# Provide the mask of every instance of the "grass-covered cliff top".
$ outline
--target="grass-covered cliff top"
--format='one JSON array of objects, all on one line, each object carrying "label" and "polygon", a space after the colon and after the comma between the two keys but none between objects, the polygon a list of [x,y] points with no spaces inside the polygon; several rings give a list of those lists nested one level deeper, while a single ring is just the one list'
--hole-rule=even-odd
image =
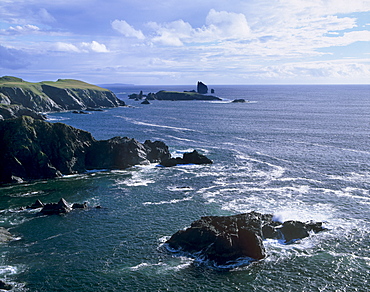
[{"label": "grass-covered cliff top", "polygon": [[86,89],[104,91],[110,91],[107,89],[105,89],[98,86],[87,83],[82,81],[71,79],[58,79],[56,82],[52,81],[45,81],[36,83],[28,82],[16,77],[8,76],[0,77],[0,87],[18,87],[24,89],[28,89],[35,92],[40,90],[42,85],[47,85],[58,88],[63,89]]}]

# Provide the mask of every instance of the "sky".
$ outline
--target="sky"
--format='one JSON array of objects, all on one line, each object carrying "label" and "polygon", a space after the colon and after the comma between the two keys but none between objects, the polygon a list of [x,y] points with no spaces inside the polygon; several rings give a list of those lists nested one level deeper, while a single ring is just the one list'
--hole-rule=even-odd
[{"label": "sky", "polygon": [[14,76],[33,82],[63,78],[77,79],[96,84],[118,83],[142,85],[172,85],[195,84],[199,80],[211,85],[224,84],[370,84],[370,0],[165,0],[0,0],[0,76]]}]

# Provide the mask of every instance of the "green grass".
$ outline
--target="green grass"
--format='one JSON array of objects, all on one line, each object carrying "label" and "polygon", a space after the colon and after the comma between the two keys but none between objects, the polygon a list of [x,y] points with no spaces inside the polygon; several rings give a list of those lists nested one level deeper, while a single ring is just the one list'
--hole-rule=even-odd
[{"label": "green grass", "polygon": [[52,81],[46,81],[35,83],[28,82],[16,77],[8,76],[0,77],[0,87],[16,87],[21,88],[25,90],[30,90],[38,95],[43,95],[42,90],[42,85],[47,85],[58,88],[63,89],[87,89],[103,91],[110,91],[108,90],[82,81],[71,79],[58,79],[56,82]]}]

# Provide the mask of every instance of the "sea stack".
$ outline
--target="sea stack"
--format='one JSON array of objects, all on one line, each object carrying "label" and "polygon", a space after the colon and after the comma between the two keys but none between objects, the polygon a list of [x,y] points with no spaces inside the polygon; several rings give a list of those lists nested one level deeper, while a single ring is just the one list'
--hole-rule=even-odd
[{"label": "sea stack", "polygon": [[198,81],[197,86],[197,93],[202,94],[206,94],[208,93],[208,89],[207,85],[206,85],[202,82]]}]

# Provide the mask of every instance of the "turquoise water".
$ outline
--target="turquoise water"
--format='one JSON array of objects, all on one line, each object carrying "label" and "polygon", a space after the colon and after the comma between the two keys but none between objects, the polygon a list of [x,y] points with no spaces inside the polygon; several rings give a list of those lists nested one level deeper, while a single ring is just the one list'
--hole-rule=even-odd
[{"label": "turquoise water", "polygon": [[[0,188],[0,226],[9,228],[16,238],[12,243],[0,245],[0,278],[16,285],[14,291],[366,291],[370,289],[369,277],[370,267],[369,245],[370,241],[370,155],[369,146],[370,124],[370,86],[215,86],[216,94],[225,100],[221,102],[187,102],[154,101],[148,106],[127,99],[127,95],[142,90],[146,93],[166,89],[188,90],[193,88],[183,87],[160,88],[143,86],[112,88],[130,107],[112,109],[87,115],[64,113],[48,114],[52,122],[60,121],[91,132],[98,139],[106,139],[117,135],[132,137],[142,142],[148,139],[165,141],[174,155],[195,149],[214,160],[214,165],[161,168],[152,165],[135,167],[127,170],[94,172],[58,179]],[[186,227],[201,216],[235,214],[252,210],[274,214],[282,220],[290,219],[324,221],[330,231],[314,235],[288,247],[273,240],[265,242],[268,258],[254,264],[237,268],[227,272],[213,269],[200,261],[168,252],[163,246],[163,242],[176,231]],[[19,211],[20,207],[32,204],[37,198],[47,203],[58,201],[62,196],[70,203],[87,201],[90,206],[102,205],[102,209],[76,210],[64,216],[39,216],[33,211]],[[243,97],[249,103],[233,104],[228,101]]]}]

